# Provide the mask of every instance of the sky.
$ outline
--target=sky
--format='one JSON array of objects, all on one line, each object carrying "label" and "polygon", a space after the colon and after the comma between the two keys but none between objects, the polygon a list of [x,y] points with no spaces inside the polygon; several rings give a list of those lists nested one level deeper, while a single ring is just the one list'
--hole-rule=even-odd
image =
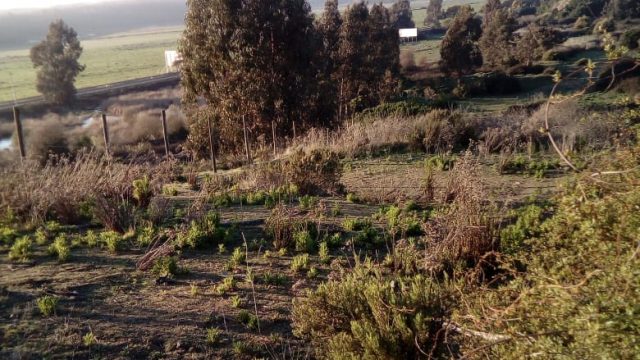
[{"label": "sky", "polygon": [[0,0],[0,10],[19,9],[30,9],[45,8],[65,5],[69,5],[83,3],[95,3],[111,1],[116,1],[114,0]]}]

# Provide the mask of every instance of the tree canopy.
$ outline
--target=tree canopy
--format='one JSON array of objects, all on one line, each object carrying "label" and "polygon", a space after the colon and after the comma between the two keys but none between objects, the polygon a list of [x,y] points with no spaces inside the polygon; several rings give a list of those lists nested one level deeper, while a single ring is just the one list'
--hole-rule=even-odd
[{"label": "tree canopy", "polygon": [[69,103],[74,99],[76,94],[75,79],[86,67],[78,62],[83,50],[74,29],[66,24],[61,20],[56,20],[50,24],[48,33],[43,41],[33,47],[30,52],[30,57],[34,67],[37,71],[37,77],[36,88],[44,97],[46,101],[60,105]]}]

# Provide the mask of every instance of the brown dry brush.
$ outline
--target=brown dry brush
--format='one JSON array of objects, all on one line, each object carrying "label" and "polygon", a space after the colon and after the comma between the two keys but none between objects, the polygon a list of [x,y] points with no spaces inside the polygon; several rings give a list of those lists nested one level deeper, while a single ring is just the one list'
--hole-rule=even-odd
[{"label": "brown dry brush", "polygon": [[148,176],[151,182],[152,193],[159,193],[163,183],[167,180],[162,166],[122,164],[110,161],[94,153],[79,154],[75,159],[63,157],[50,161],[43,166],[31,161],[1,169],[0,194],[0,212],[12,211],[23,222],[38,223],[48,220],[56,220],[65,224],[77,224],[89,217],[93,217],[111,230],[122,232],[134,223],[133,218],[134,205],[133,192],[133,181]]},{"label": "brown dry brush", "polygon": [[481,177],[478,172],[479,166],[468,151],[457,163],[450,176],[444,192],[442,202],[449,205],[442,213],[423,225],[426,235],[425,265],[428,270],[442,270],[450,269],[460,262],[472,267],[487,262],[487,255],[493,253],[499,245],[498,236],[499,225],[494,208],[491,204],[487,204],[487,194]]}]

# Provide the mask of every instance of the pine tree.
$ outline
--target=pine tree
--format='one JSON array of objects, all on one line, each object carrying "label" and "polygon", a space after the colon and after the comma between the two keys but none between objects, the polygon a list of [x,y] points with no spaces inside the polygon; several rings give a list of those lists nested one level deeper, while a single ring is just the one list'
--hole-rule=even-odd
[{"label": "pine tree", "polygon": [[482,30],[482,34],[479,40],[479,47],[481,51],[484,66],[491,69],[504,69],[509,66],[513,65],[513,36],[514,20],[511,18],[506,9],[499,8],[489,12],[488,19],[485,12],[486,23],[483,23]]},{"label": "pine tree", "polygon": [[514,51],[514,58],[520,63],[528,66],[532,65],[534,61],[538,61],[542,59],[544,53],[558,43],[562,41],[561,37],[557,31],[549,27],[532,24],[527,29],[517,41]]},{"label": "pine tree", "polygon": [[442,42],[440,53],[441,53],[440,68],[447,74],[455,73],[459,77],[481,65],[482,65],[482,57],[477,45],[477,41],[481,34],[480,21],[475,18],[473,11],[470,6],[463,6],[451,23]]},{"label": "pine tree", "polygon": [[36,88],[44,97],[46,101],[60,105],[69,103],[74,99],[76,92],[74,82],[80,72],[84,71],[85,67],[78,62],[83,50],[74,29],[70,27],[61,20],[57,20],[50,24],[48,33],[45,39],[30,50],[30,57],[33,65],[37,70],[37,79]]},{"label": "pine tree", "polygon": [[482,10],[483,14],[483,19],[482,21],[483,25],[488,23],[490,20],[492,16],[495,11],[502,8],[502,4],[501,4],[500,0],[488,0],[485,5],[484,5]]},{"label": "pine tree", "polygon": [[440,19],[442,16],[442,6],[443,0],[430,0],[426,12],[426,16],[424,21],[424,25],[427,26],[438,28],[442,25],[440,23]]},{"label": "pine tree", "polygon": [[415,28],[415,24],[412,18],[412,11],[411,6],[409,0],[397,0],[392,6],[390,11],[391,15],[391,19],[396,29],[405,28]]},{"label": "pine tree", "polygon": [[338,0],[326,0],[324,10],[322,15],[316,23],[316,27],[319,39],[320,49],[318,58],[314,59],[317,69],[317,75],[316,73],[318,87],[315,93],[315,110],[317,114],[317,118],[331,120],[337,120],[336,115],[338,112],[338,84],[337,73],[340,62],[339,52],[340,42],[340,31],[342,23],[342,19],[338,7]]},{"label": "pine tree", "polygon": [[369,25],[370,61],[370,66],[373,70],[372,78],[370,80],[370,84],[374,87],[372,99],[375,104],[389,100],[396,94],[398,86],[398,76],[400,67],[399,62],[400,55],[399,42],[399,36],[392,20],[392,16],[389,10],[381,4],[376,4],[371,8],[369,16]]}]

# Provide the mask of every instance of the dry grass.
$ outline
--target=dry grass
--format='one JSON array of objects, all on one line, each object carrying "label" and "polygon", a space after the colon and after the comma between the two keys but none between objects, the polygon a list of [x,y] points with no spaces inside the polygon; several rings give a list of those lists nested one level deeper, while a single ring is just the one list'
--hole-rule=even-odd
[{"label": "dry grass", "polygon": [[327,148],[344,156],[353,157],[369,153],[373,153],[382,149],[394,149],[411,148],[431,152],[444,152],[457,148],[466,148],[470,139],[474,138],[475,119],[460,111],[440,110],[435,110],[427,114],[414,117],[393,117],[381,118],[350,124],[346,124],[344,128],[332,133],[328,133],[322,130],[313,129],[295,143],[288,150],[288,154],[300,148],[309,151],[316,149]]},{"label": "dry grass", "polygon": [[[40,222],[49,219],[55,219],[65,223],[77,223],[84,216],[83,209],[94,204],[94,215],[106,225],[111,225],[115,222],[121,223],[119,218],[113,217],[117,214],[109,210],[109,203],[115,203],[116,209],[124,203],[132,201],[132,191],[133,181],[147,175],[151,178],[153,188],[158,190],[166,180],[166,170],[161,166],[122,164],[108,161],[92,153],[80,155],[77,159],[61,158],[42,167],[37,163],[30,161],[0,170],[3,181],[0,184],[0,211],[12,210],[18,217],[25,221]],[[116,226],[110,227],[114,230],[126,230]]]}]

